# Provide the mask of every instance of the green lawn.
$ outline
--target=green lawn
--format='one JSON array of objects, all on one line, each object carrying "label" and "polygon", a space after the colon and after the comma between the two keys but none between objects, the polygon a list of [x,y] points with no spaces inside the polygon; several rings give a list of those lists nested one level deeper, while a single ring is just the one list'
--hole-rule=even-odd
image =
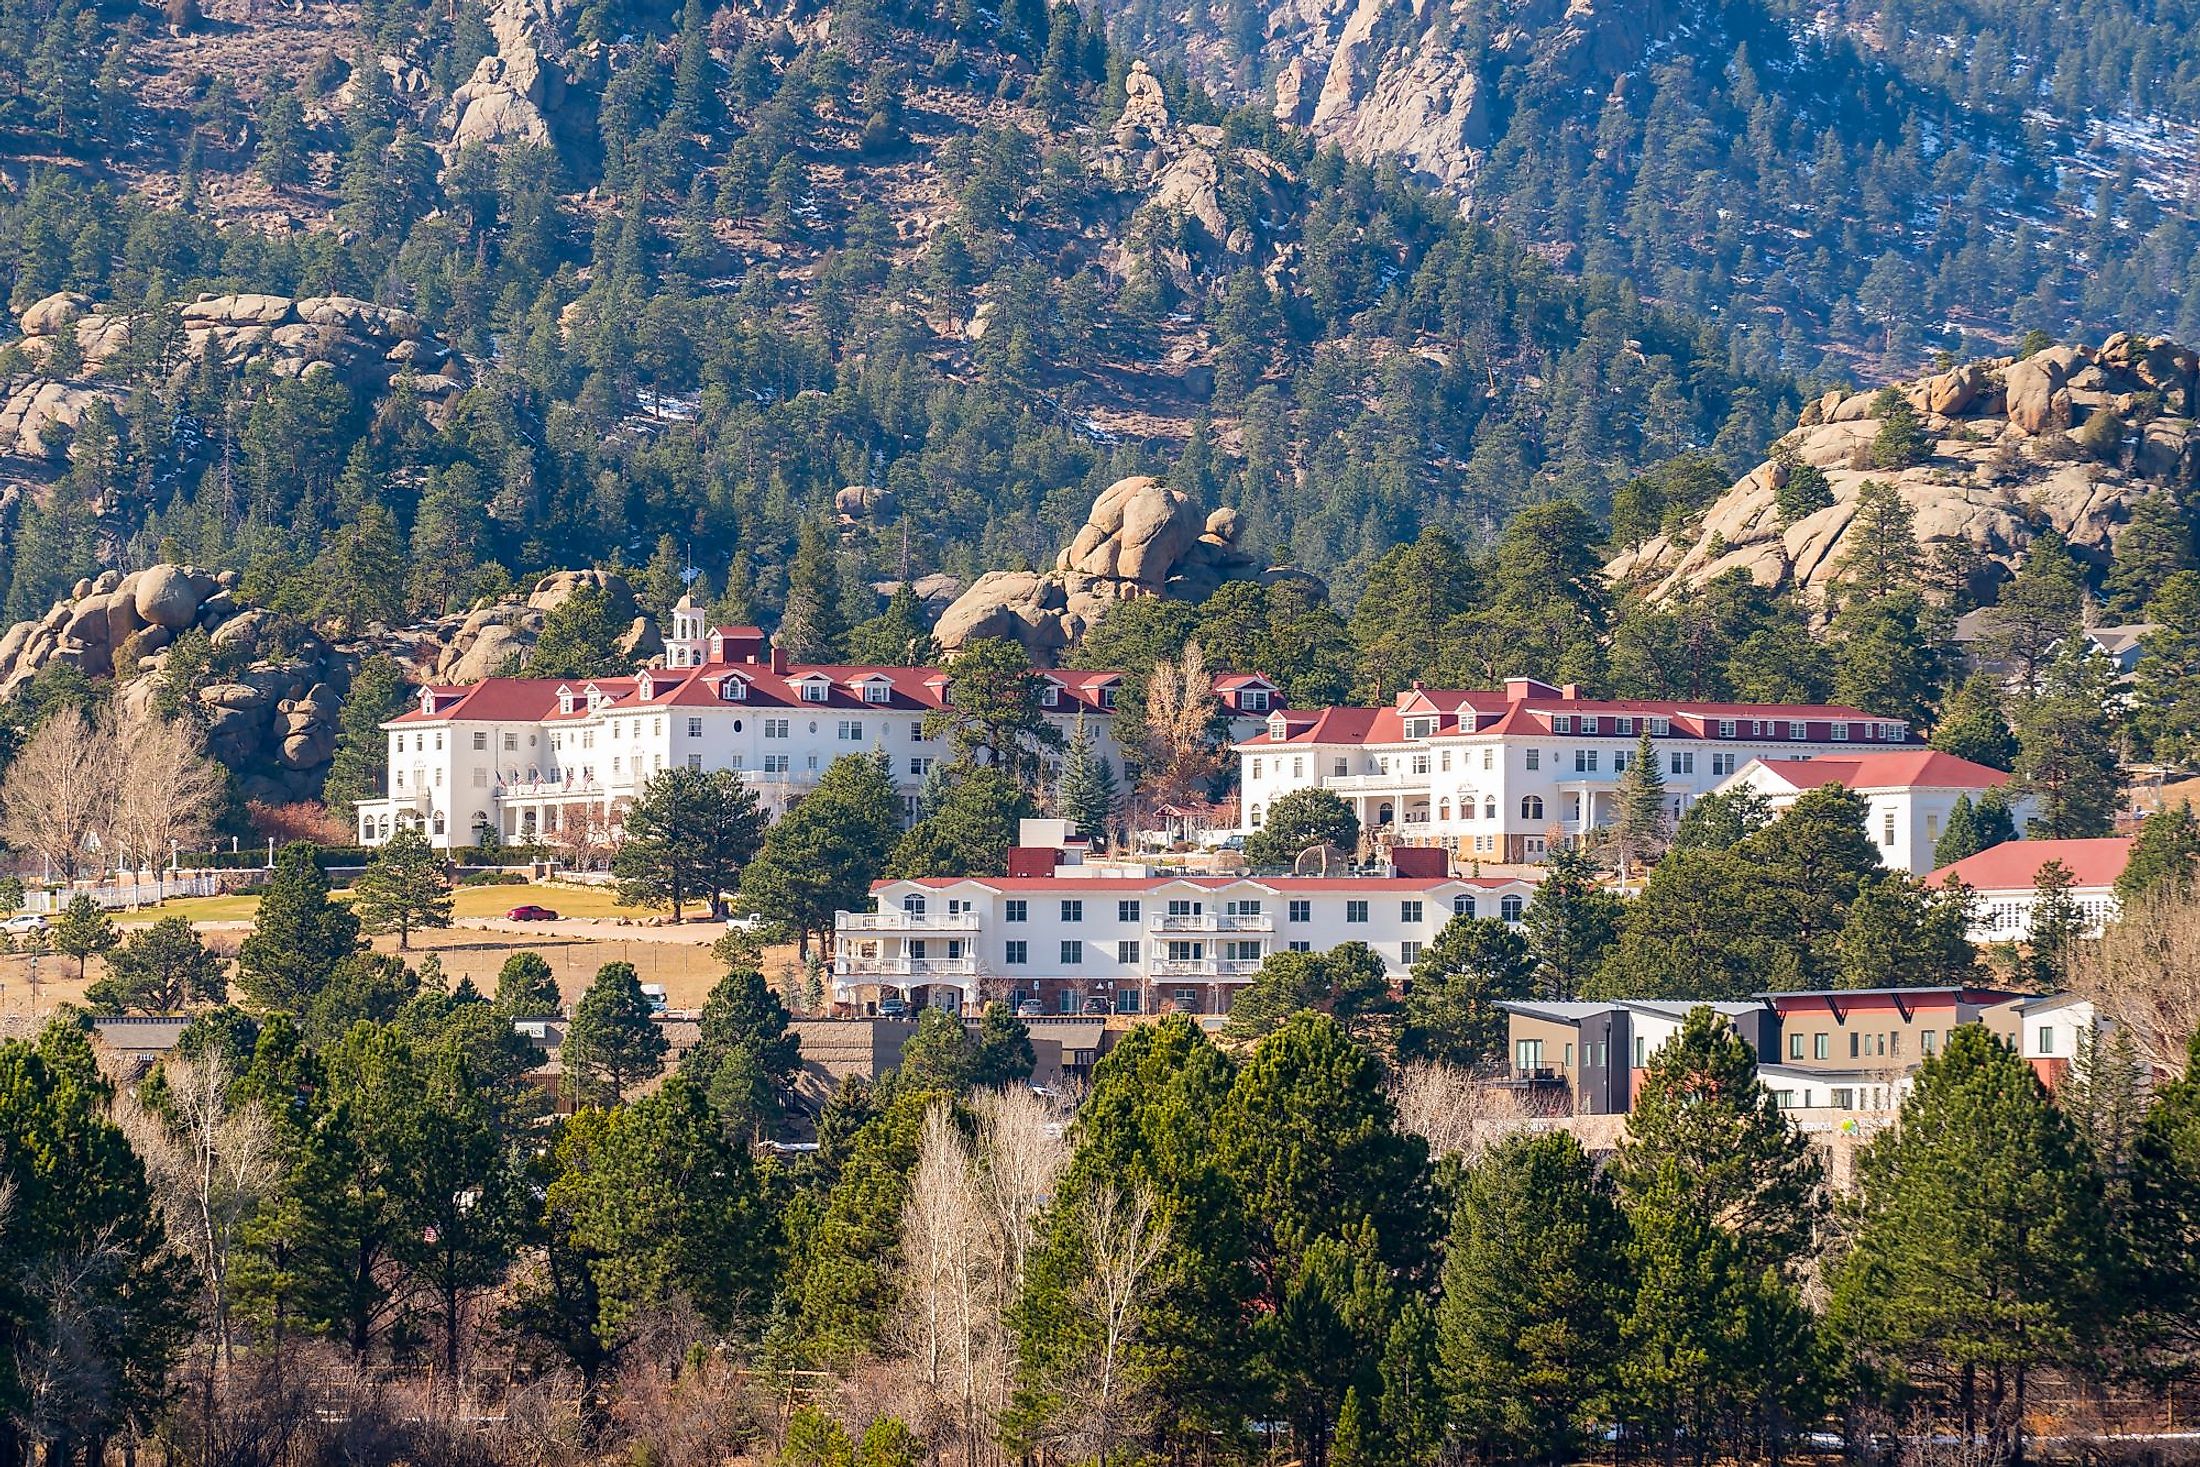
[{"label": "green lawn", "polygon": [[[621,905],[610,887],[528,885],[459,887],[452,892],[455,917],[499,917],[515,906],[530,904],[546,907],[567,918],[643,918],[667,914],[665,910]],[[181,915],[195,922],[250,922],[256,915],[259,898],[254,892],[218,896],[179,898],[133,912],[119,911],[113,913],[119,925],[147,924],[164,917]],[[337,892],[337,900],[346,899],[348,893]]]},{"label": "green lawn", "polygon": [[184,916],[195,922],[216,922],[251,921],[256,915],[259,899],[257,893],[237,893],[219,896],[178,898],[134,911],[118,910],[113,914],[118,925],[146,924],[170,916]]}]

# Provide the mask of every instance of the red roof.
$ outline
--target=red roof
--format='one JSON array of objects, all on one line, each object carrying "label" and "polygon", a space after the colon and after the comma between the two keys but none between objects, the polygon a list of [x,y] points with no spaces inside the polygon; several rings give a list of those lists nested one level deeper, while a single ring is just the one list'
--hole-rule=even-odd
[{"label": "red roof", "polygon": [[[766,662],[717,662],[694,668],[654,668],[635,676],[564,679],[489,678],[475,684],[430,687],[433,712],[423,712],[418,704],[390,723],[441,723],[462,720],[511,721],[583,720],[591,716],[585,693],[593,687],[613,709],[751,705],[891,713],[919,712],[943,707],[944,672],[934,667],[794,664],[777,673]],[[1063,690],[1053,711],[1111,713],[1103,694],[1121,681],[1121,673],[1109,671],[1048,671],[1041,674]],[[744,699],[723,700],[718,689],[726,677],[737,677],[749,686]],[[824,700],[803,699],[796,684],[822,678],[829,684]],[[889,689],[884,703],[864,698],[861,685],[884,680]],[[559,714],[557,694],[562,687],[574,693],[574,712]],[[639,697],[640,677],[646,675],[652,686],[646,702]]]},{"label": "red roof", "polygon": [[[1435,716],[1435,737],[1475,734],[1549,734],[1553,716],[1567,716],[1579,720],[1604,717],[1669,719],[1672,737],[1710,737],[1711,725],[1722,720],[1756,720],[1819,723],[1902,724],[1902,720],[1886,719],[1846,705],[1744,704],[1660,700],[1591,700],[1523,682],[1516,694],[1495,690],[1435,690],[1416,687],[1399,694],[1393,705],[1379,708],[1339,707],[1277,711],[1283,722],[1283,737],[1272,737],[1266,729],[1236,746],[1242,748],[1284,745],[1375,745],[1405,743],[1404,718]],[[1635,737],[1636,733],[1577,728],[1572,731],[1586,736]],[[1461,727],[1469,710],[1473,715],[1473,730]],[[1831,733],[1814,737],[1812,741],[1831,741]]]},{"label": "red roof", "polygon": [[2005,772],[1943,752],[1918,747],[1896,751],[1814,756],[1798,760],[1756,760],[1797,790],[1837,783],[1853,790],[1907,788],[1982,790],[2004,786],[2011,777]]},{"label": "red roof", "polygon": [[2041,867],[2057,861],[2069,870],[2079,888],[2108,888],[2124,872],[2133,842],[2128,836],[2103,838],[2058,840],[2013,840],[1991,847],[1926,876],[1927,884],[1940,885],[1956,879],[1978,892],[2011,892],[2032,890]]}]

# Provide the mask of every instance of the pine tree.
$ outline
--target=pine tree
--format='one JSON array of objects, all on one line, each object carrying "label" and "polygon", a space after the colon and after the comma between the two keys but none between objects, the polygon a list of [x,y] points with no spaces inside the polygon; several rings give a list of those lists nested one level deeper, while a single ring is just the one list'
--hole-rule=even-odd
[{"label": "pine tree", "polygon": [[1943,707],[1929,742],[1933,749],[2004,771],[2014,767],[2018,749],[2004,712],[1998,681],[1986,672],[1972,672]]},{"label": "pine tree", "polygon": [[727,973],[712,989],[701,1012],[696,1044],[682,1057],[679,1070],[705,1094],[733,1137],[753,1142],[775,1131],[800,1064],[800,1038],[788,1031],[789,1015],[778,997],[753,968],[738,968]]},{"label": "pine tree", "polygon": [[668,1043],[654,1022],[634,966],[620,961],[604,965],[575,1007],[560,1050],[561,1065],[574,1098],[582,1105],[604,1105],[622,1101],[630,1090],[659,1070]]},{"label": "pine tree", "polygon": [[355,885],[353,908],[362,931],[371,934],[397,933],[399,951],[408,950],[410,934],[416,929],[449,927],[454,909],[440,860],[417,828],[407,825],[376,850]]},{"label": "pine tree", "polygon": [[2200,571],[2181,571],[2169,576],[2147,607],[2147,619],[2156,625],[2140,638],[2140,657],[2134,672],[2131,706],[2133,730],[2158,760],[2185,760],[2200,752]]},{"label": "pine tree", "polygon": [[618,642],[628,628],[617,619],[609,594],[597,585],[582,585],[574,588],[564,601],[545,614],[542,627],[525,665],[528,677],[578,679],[618,675],[628,671],[627,659],[619,652]]},{"label": "pine tree", "polygon": [[841,581],[834,546],[821,520],[804,520],[789,573],[789,585],[776,640],[791,662],[806,663],[831,662],[837,655],[843,634]]},{"label": "pine tree", "polygon": [[1872,468],[1901,469],[1920,462],[1931,455],[1934,441],[1922,424],[1915,409],[1898,388],[1883,388],[1874,398],[1873,409],[1880,423],[1868,453]]},{"label": "pine tree", "polygon": [[1669,834],[1664,778],[1659,754],[1645,725],[1627,768],[1615,785],[1615,819],[1606,834],[1617,857],[1620,877],[1624,882],[1635,863],[1652,864],[1664,850]]},{"label": "pine tree", "polygon": [[1483,1152],[1460,1180],[1437,1317],[1445,1401],[1456,1438],[1480,1459],[1569,1462],[1595,1419],[1590,1412],[1611,1388],[1618,1349],[1618,1326],[1628,1301],[1626,1227],[1608,1183],[1569,1133],[1512,1136]]},{"label": "pine tree", "polygon": [[2033,838],[2061,839],[2093,837],[2108,834],[2120,801],[2123,780],[2113,712],[2115,674],[2113,665],[2082,638],[2071,638],[2045,671],[2038,694],[2018,710],[2015,787],[2035,800],[2039,812],[2028,822],[2027,834]]},{"label": "pine tree", "polygon": [[76,960],[78,965],[77,978],[83,980],[89,956],[110,952],[121,940],[120,932],[113,920],[89,895],[80,892],[68,902],[50,928],[49,935],[55,950]]},{"label": "pine tree", "polygon": [[2076,883],[2074,874],[2061,861],[2048,861],[2036,873],[2023,972],[2040,993],[2054,993],[2067,988],[2090,921],[2073,896]]},{"label": "pine tree", "polygon": [[1073,822],[1080,832],[1094,837],[1109,834],[1119,797],[1114,771],[1080,713],[1069,736],[1059,777],[1057,803],[1064,816]]},{"label": "pine tree", "polygon": [[1982,843],[1976,809],[1968,793],[1962,793],[1954,804],[1934,847],[1933,860],[1936,869],[1950,866],[1986,848]]},{"label": "pine tree", "polygon": [[1397,1048],[1401,1061],[1425,1058],[1473,1068],[1504,1060],[1508,1018],[1498,1001],[1528,999],[1534,991],[1537,962],[1526,938],[1498,918],[1456,915],[1447,923],[1412,966],[1412,987],[1405,997]]},{"label": "pine tree", "polygon": [[107,977],[87,988],[86,1003],[107,1012],[180,1013],[187,1003],[223,1004],[227,995],[223,961],[201,941],[188,918],[174,915],[137,929],[105,958]]},{"label": "pine tree", "polygon": [[835,911],[864,909],[871,882],[881,874],[900,837],[900,799],[883,755],[846,755],[832,762],[818,784],[767,829],[758,856],[742,873],[743,898],[796,930],[800,954],[807,958],[811,936],[832,932]]},{"label": "pine tree", "polygon": [[380,725],[403,710],[411,694],[411,685],[401,666],[387,655],[377,654],[362,660],[339,709],[336,745],[323,795],[331,810],[353,819],[355,802],[375,798],[384,793],[389,738]]},{"label": "pine tree", "polygon": [[677,922],[687,901],[700,900],[714,917],[722,912],[726,893],[739,888],[742,870],[760,851],[767,822],[753,786],[734,771],[675,767],[653,773],[624,817],[622,839],[612,864],[622,900],[640,906],[669,905]]},{"label": "pine tree", "polygon": [[560,1012],[561,994],[549,964],[538,953],[522,951],[511,954],[499,968],[495,1001],[498,1010],[515,1018],[553,1016]]},{"label": "pine tree", "polygon": [[889,879],[909,879],[933,876],[978,876],[1006,874],[1008,853],[1016,843],[1021,821],[1035,816],[1038,808],[1005,770],[985,765],[950,776],[949,792],[936,810],[918,821],[897,841],[884,869]]},{"label": "pine tree", "polygon": [[1858,487],[1854,515],[1836,571],[1843,605],[1873,601],[1919,584],[1924,564],[1915,536],[1915,513],[1897,488],[1883,481],[1866,479]]},{"label": "pine tree", "polygon": [[261,895],[252,932],[240,946],[236,968],[239,987],[261,1012],[283,1011],[302,1016],[341,962],[360,951],[358,915],[346,904],[333,902],[314,847],[294,842],[278,850],[275,867]]},{"label": "pine tree", "polygon": [[2132,505],[2129,521],[2115,540],[2113,560],[2106,580],[2109,612],[2124,621],[2158,620],[2150,606],[2172,576],[2197,569],[2193,527],[2172,493],[2156,492],[2143,495]]},{"label": "pine tree", "polygon": [[1979,1024],[1953,1029],[1940,1053],[1918,1071],[1897,1120],[1858,1155],[1856,1189],[1844,1203],[1850,1245],[1831,1270],[1828,1322],[1867,1367],[1866,1379],[1900,1380],[1927,1393],[1969,1440],[1982,1433],[1994,1460],[2018,1459],[2031,1374],[2044,1365],[2077,1360],[2098,1298],[2097,1198],[2079,1139],[2023,1060]]},{"label": "pine tree", "polygon": [[2080,634],[2085,608],[2085,588],[2082,574],[2061,536],[2047,529],[2034,537],[2016,577],[2003,589],[1998,603],[1981,614],[1982,634],[1976,652],[1982,660],[2000,665],[2020,697],[2030,697],[2040,690],[2044,672],[2062,646]]},{"label": "pine tree", "polygon": [[2196,881],[2196,861],[2200,861],[2200,823],[2188,802],[2156,810],[2141,822],[2124,869],[2115,882],[2115,892],[2123,910],[2136,910],[2143,902],[2158,895],[2174,897],[2189,895]]},{"label": "pine tree", "polygon": [[1545,859],[1545,874],[1523,915],[1524,930],[1538,962],[1537,989],[1539,996],[1564,1001],[1573,1000],[1601,964],[1616,938],[1623,910],[1620,896],[1604,888],[1586,851],[1571,843],[1556,844]]}]

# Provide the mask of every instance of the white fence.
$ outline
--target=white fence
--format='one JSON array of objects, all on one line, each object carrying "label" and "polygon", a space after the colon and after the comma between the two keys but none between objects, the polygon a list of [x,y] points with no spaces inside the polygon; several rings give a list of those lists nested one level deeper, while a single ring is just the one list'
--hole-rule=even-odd
[{"label": "white fence", "polygon": [[127,877],[114,882],[60,887],[50,890],[34,889],[26,893],[25,910],[38,913],[58,913],[78,895],[87,895],[102,909],[115,910],[149,905],[168,898],[217,895],[260,874],[256,871],[207,871]]}]

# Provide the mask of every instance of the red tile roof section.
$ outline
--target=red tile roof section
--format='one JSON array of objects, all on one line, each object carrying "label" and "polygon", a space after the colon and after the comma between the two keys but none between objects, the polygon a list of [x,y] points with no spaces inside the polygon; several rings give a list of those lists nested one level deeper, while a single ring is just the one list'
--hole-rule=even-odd
[{"label": "red tile roof section", "polygon": [[2112,885],[2127,865],[2133,840],[2127,836],[2089,839],[2007,841],[1935,871],[1925,878],[1926,884],[1943,885],[1955,878],[1979,892],[2032,890],[2041,867],[2056,860],[2071,872],[2078,888],[2105,888]]},{"label": "red tile roof section", "polygon": [[1912,747],[1897,751],[1815,756],[1799,760],[1764,760],[1764,767],[1798,789],[1814,788],[1836,782],[1852,790],[1908,788],[1982,790],[2004,786],[2011,777],[2005,772],[1943,752]]}]

